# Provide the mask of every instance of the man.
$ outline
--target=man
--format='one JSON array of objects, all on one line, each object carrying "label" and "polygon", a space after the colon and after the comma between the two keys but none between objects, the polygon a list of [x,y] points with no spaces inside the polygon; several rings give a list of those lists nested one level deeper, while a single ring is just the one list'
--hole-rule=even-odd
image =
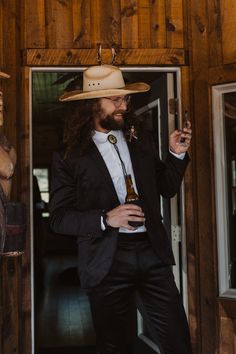
[{"label": "man", "polygon": [[[170,136],[170,152],[165,162],[160,161],[150,134],[137,124],[137,120],[129,110],[129,97],[133,94],[148,91],[150,87],[144,83],[125,85],[121,72],[118,68],[107,65],[89,67],[83,74],[83,90],[66,93],[61,97],[61,101],[77,101],[78,105],[66,128],[65,136],[66,150],[55,154],[52,169],[52,181],[50,209],[52,228],[54,232],[78,236],[79,264],[79,273],[82,286],[87,289],[97,338],[98,354],[119,353],[125,354],[127,318],[128,308],[133,295],[137,294],[139,308],[146,321],[152,338],[159,346],[162,354],[191,354],[191,350],[188,327],[180,296],[175,285],[170,265],[174,264],[171,246],[161,220],[159,199],[160,195],[169,198],[175,195],[179,188],[188,160],[187,150],[191,139],[190,122],[183,131],[175,131]],[[125,178],[127,174],[131,176],[135,192],[140,196],[141,206],[125,203],[126,189]],[[131,226],[130,222],[139,222],[143,225],[137,227]]]}]

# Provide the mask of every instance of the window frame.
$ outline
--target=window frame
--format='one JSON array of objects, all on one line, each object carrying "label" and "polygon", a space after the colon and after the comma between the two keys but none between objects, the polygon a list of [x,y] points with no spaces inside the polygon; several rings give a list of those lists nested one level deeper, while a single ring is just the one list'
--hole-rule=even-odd
[{"label": "window frame", "polygon": [[229,84],[224,84],[212,86],[212,102],[213,124],[214,161],[215,169],[215,194],[216,216],[217,243],[218,265],[219,298],[225,298],[236,299],[236,288],[230,288],[230,259],[229,228],[229,219],[228,196],[227,169],[226,148],[225,130],[224,121],[224,94],[232,92],[236,92],[236,83],[227,83]]}]

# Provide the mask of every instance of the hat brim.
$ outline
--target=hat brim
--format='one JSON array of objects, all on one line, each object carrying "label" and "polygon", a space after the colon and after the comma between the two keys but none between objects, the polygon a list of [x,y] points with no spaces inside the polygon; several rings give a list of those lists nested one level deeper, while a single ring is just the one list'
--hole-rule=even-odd
[{"label": "hat brim", "polygon": [[72,101],[90,99],[115,96],[128,95],[138,93],[146,92],[150,90],[150,85],[147,84],[142,82],[138,82],[138,83],[129,84],[121,88],[111,89],[96,90],[92,91],[87,91],[77,90],[64,93],[63,95],[59,97],[59,101]]},{"label": "hat brim", "polygon": [[9,75],[5,73],[0,71],[0,79],[5,79],[10,78],[10,75]]}]

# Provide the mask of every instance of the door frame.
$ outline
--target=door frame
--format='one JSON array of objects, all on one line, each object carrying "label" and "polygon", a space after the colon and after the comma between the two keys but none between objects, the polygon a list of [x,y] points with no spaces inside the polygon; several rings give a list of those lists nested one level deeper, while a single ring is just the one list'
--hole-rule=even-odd
[{"label": "door frame", "polygon": [[[32,162],[32,93],[31,89],[32,85],[32,73],[35,71],[70,71],[83,70],[85,66],[41,66],[27,66],[23,68],[22,92],[24,120],[22,126],[25,135],[25,139],[21,141],[21,180],[29,181],[30,188],[30,192],[25,189],[21,191],[22,199],[30,206],[29,209],[28,225],[30,225],[28,232],[28,239],[26,245],[27,250],[24,262],[25,267],[30,269],[29,276],[31,277],[24,280],[23,298],[24,296],[23,311],[32,313],[29,319],[24,325],[26,329],[31,330],[31,335],[29,339],[29,331],[27,335],[26,346],[31,342],[31,353],[33,354],[35,349],[34,346],[34,300],[33,283],[34,279],[33,258],[33,241],[32,234],[33,236],[32,207],[33,203],[32,198],[32,190],[33,184],[31,172],[33,167]],[[182,90],[184,86],[184,96],[188,95],[185,85],[181,80],[181,74],[186,72],[185,67],[160,66],[142,66],[138,65],[130,67],[124,66],[120,68],[122,70],[132,72],[141,70],[145,71],[172,72],[176,73],[177,87],[177,95],[179,99],[179,121],[180,127],[182,120]],[[183,226],[182,239],[182,246],[183,250],[182,255],[182,263],[184,267],[183,280],[183,300],[186,311],[188,314],[188,300],[187,277],[187,258],[185,241],[186,243],[185,220],[185,207],[184,198],[185,200],[184,186],[181,190],[182,198],[182,208],[183,212],[181,221]]]}]

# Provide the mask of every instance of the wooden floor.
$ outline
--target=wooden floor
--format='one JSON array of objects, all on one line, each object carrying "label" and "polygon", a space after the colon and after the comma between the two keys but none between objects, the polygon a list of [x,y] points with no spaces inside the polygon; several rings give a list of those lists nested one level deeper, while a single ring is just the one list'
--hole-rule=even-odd
[{"label": "wooden floor", "polygon": [[35,315],[35,341],[37,349],[35,354],[48,354],[46,353],[58,354],[63,352],[63,348],[65,348],[64,353],[68,354],[77,353],[95,353],[94,347],[95,343],[95,338],[92,321],[91,314],[87,297],[84,291],[80,287],[76,269],[77,261],[75,256],[53,255],[44,259],[43,267],[44,269],[44,279],[41,284],[35,287],[38,291],[35,295],[36,304]]}]

